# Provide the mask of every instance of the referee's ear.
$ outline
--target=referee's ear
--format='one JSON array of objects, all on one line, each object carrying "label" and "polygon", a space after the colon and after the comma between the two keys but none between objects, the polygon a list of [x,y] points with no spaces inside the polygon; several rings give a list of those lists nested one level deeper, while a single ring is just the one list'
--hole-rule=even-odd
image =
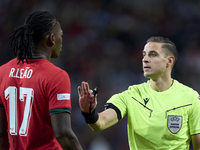
[{"label": "referee's ear", "polygon": [[173,56],[168,56],[167,58],[168,60],[166,66],[167,68],[170,67],[172,68],[174,64],[175,60],[175,57]]}]

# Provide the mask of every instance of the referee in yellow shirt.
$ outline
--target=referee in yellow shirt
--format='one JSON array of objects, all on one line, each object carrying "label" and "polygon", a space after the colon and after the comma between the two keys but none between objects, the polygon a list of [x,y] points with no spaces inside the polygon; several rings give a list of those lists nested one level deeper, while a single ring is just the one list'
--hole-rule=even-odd
[{"label": "referee in yellow shirt", "polygon": [[83,81],[81,86],[78,87],[79,99],[81,110],[87,124],[95,131],[103,130],[115,124],[122,119],[126,114],[128,118],[128,137],[130,150],[189,150],[190,141],[192,140],[194,150],[200,150],[200,105],[199,94],[191,88],[180,83],[171,77],[172,69],[177,59],[178,55],[175,44],[167,38],[163,37],[152,37],[148,39],[143,51],[142,50],[143,57],[142,61],[143,65],[144,76],[150,79],[146,82],[136,85],[129,86],[129,88],[121,93],[113,95],[106,103],[106,108],[102,113],[98,113],[94,110],[97,104],[97,96],[94,96],[89,87],[88,83]]}]

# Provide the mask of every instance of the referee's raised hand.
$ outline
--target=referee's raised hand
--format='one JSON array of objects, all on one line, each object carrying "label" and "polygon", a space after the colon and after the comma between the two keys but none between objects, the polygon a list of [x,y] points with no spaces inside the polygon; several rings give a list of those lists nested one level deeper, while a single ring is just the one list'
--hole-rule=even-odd
[{"label": "referee's raised hand", "polygon": [[97,104],[97,96],[95,96],[93,95],[93,91],[89,88],[89,84],[88,83],[83,81],[82,83],[82,87],[80,86],[78,86],[79,102],[80,107],[82,111],[82,112],[89,113],[90,113],[90,111],[94,110]]}]

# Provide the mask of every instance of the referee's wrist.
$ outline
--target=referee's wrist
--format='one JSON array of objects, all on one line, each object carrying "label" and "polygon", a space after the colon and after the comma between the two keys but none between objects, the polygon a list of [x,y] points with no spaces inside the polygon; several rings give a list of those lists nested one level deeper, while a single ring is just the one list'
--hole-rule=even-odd
[{"label": "referee's wrist", "polygon": [[86,113],[81,110],[81,113],[84,117],[86,123],[89,124],[94,124],[96,121],[97,123],[97,121],[99,118],[99,116],[95,109],[90,113]]}]

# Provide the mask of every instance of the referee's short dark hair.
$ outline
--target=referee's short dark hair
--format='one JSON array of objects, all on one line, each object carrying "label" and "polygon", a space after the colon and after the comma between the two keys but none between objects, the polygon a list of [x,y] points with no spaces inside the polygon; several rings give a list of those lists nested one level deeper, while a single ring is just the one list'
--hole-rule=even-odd
[{"label": "referee's short dark hair", "polygon": [[176,48],[176,46],[172,41],[165,37],[159,36],[153,36],[151,37],[147,40],[147,43],[151,42],[162,43],[163,43],[162,48],[167,49],[171,56],[172,54],[175,58],[174,65],[178,58],[178,52]]}]

